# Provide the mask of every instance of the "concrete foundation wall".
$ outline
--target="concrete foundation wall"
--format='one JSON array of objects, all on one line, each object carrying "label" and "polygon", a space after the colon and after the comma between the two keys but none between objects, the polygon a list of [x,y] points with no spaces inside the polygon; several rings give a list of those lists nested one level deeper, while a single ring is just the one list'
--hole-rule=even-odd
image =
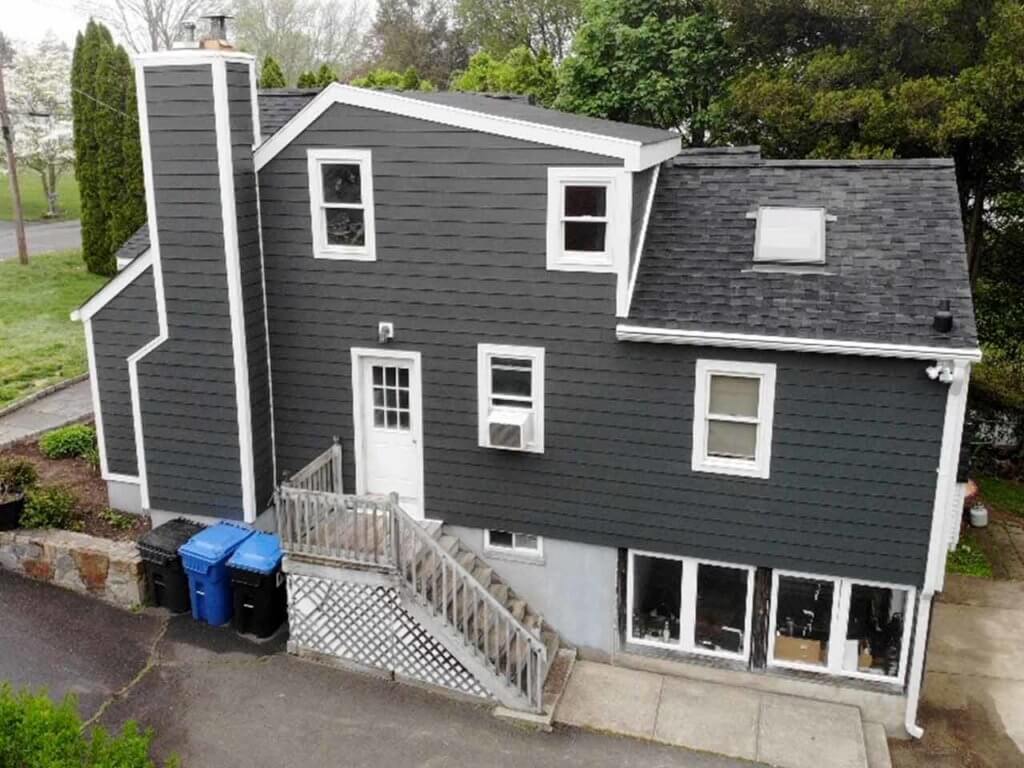
[{"label": "concrete foundation wall", "polygon": [[496,573],[552,625],[567,642],[577,647],[583,656],[600,660],[608,660],[615,649],[617,602],[616,583],[617,549],[597,546],[545,537],[543,541],[543,559],[533,560],[484,550],[484,529],[445,525],[445,531],[459,538],[471,550],[492,565]]},{"label": "concrete foundation wall", "polygon": [[142,509],[139,483],[133,483],[107,480],[108,500],[111,507],[117,510],[141,515]]}]

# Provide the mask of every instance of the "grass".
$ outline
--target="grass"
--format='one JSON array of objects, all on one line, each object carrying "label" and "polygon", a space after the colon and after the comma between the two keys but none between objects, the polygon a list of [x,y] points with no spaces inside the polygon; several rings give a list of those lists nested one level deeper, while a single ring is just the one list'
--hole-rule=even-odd
[{"label": "grass", "polygon": [[[23,210],[26,221],[43,220],[48,209],[40,175],[34,171],[19,167],[18,179],[21,192]],[[59,177],[57,186],[59,214],[60,219],[77,219],[80,215],[80,205],[78,188],[73,171],[68,170]],[[0,177],[0,220],[13,221],[13,206],[8,177],[4,172]]]},{"label": "grass", "polygon": [[107,278],[87,273],[79,250],[33,256],[28,266],[22,266],[15,260],[0,262],[0,408],[58,381],[78,375],[88,370],[82,325],[69,319],[69,313],[103,285]]},{"label": "grass", "polygon": [[955,550],[948,555],[947,562],[947,572],[951,573],[984,578],[992,578],[993,573],[991,564],[987,556],[969,534],[965,534]]},{"label": "grass", "polygon": [[984,476],[976,479],[982,497],[987,505],[997,510],[1024,518],[1024,484],[1010,480],[1006,480],[989,476]]}]

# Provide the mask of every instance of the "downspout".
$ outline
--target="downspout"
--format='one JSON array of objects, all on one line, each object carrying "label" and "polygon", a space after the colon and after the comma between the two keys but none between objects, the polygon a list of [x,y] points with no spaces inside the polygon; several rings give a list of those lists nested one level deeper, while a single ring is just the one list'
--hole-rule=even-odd
[{"label": "downspout", "polygon": [[920,599],[914,631],[914,649],[911,660],[905,717],[905,729],[912,738],[921,739],[925,730],[916,722],[924,673],[924,666],[932,606],[935,594],[943,589],[947,551],[945,523],[954,488],[965,413],[970,369],[969,363],[962,361],[949,362],[939,361],[927,370],[928,377],[949,383],[940,451],[937,482],[924,584]]}]

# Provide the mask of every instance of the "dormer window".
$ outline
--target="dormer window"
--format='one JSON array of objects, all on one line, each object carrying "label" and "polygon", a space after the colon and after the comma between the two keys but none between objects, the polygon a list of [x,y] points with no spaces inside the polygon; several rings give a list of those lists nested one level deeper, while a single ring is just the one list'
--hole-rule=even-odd
[{"label": "dormer window", "polygon": [[825,225],[827,217],[824,208],[762,207],[757,210],[754,263],[801,264],[823,264],[825,260]]},{"label": "dormer window", "polygon": [[552,270],[598,272],[613,272],[627,261],[630,204],[626,171],[613,168],[549,168],[548,177],[547,267]]}]

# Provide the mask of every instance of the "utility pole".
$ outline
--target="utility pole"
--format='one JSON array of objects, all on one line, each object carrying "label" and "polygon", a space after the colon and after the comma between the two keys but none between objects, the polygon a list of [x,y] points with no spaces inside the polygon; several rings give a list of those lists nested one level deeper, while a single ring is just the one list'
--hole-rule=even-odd
[{"label": "utility pole", "polygon": [[13,132],[8,111],[4,81],[4,62],[0,59],[0,131],[3,135],[15,222],[19,262],[24,265],[28,265],[29,261],[19,184],[17,176],[16,158],[13,140]]}]

